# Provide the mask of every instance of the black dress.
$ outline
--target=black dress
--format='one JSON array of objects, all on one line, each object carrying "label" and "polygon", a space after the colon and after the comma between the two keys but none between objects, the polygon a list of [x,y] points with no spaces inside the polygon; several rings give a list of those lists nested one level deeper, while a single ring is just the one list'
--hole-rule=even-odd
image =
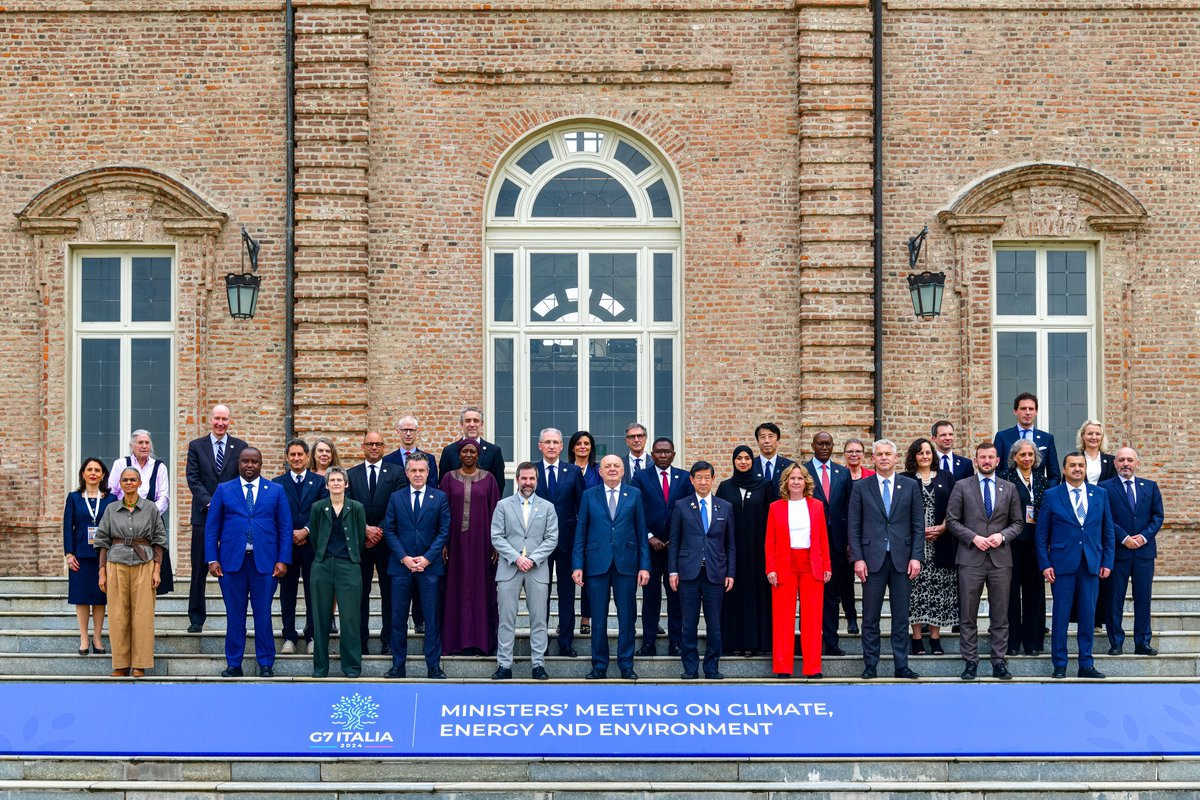
[{"label": "black dress", "polygon": [[765,546],[767,510],[771,501],[765,482],[757,480],[756,485],[744,490],[729,479],[719,485],[716,496],[729,502],[733,507],[737,561],[733,588],[725,595],[722,613],[723,650],[728,653],[749,651],[768,652],[771,647],[771,608],[770,587],[766,579]]}]

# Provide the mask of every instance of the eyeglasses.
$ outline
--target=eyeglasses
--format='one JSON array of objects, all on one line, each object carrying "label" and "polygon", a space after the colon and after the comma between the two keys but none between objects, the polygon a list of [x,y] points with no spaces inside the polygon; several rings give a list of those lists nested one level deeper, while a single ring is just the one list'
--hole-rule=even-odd
[{"label": "eyeglasses", "polygon": [[379,442],[364,442],[364,447],[376,448],[383,447],[385,443]]},{"label": "eyeglasses", "polygon": [[647,434],[643,433],[644,434],[627,434],[625,438],[628,439],[643,439],[647,438]]},{"label": "eyeglasses", "polygon": [[416,428],[399,428],[398,430],[402,433],[416,433],[418,429]]}]

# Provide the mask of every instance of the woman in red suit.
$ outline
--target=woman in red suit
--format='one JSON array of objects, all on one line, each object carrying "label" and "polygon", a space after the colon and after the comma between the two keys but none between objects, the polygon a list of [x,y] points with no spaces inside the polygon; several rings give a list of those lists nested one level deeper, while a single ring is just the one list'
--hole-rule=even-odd
[{"label": "woman in red suit", "polygon": [[778,678],[790,678],[794,669],[794,632],[797,595],[800,601],[802,673],[810,679],[821,679],[822,615],[824,583],[831,579],[831,566],[823,503],[813,498],[813,485],[805,468],[797,463],[787,467],[780,476],[781,498],[771,505],[768,514],[765,549],[767,577],[772,589],[773,670]]}]

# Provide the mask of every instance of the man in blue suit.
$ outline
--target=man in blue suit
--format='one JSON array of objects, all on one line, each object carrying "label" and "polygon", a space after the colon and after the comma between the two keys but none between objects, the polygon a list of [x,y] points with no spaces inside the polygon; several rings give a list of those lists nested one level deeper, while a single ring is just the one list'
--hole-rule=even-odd
[{"label": "man in blue suit", "polygon": [[205,527],[205,557],[210,575],[219,579],[227,616],[226,651],[227,666],[221,677],[241,677],[245,645],[247,598],[252,608],[255,631],[255,654],[260,677],[274,677],[275,646],[272,628],[272,600],[278,579],[283,577],[292,558],[293,527],[291,514],[282,487],[260,478],[262,459],[260,451],[246,446],[238,455],[239,478],[220,484],[212,498]]},{"label": "man in blue suit", "polygon": [[311,614],[310,577],[314,554],[313,546],[309,540],[307,527],[313,503],[327,495],[324,478],[307,470],[309,447],[303,439],[296,438],[288,442],[285,454],[290,470],[272,480],[283,487],[290,511],[292,534],[292,559],[287,572],[280,580],[280,600],[284,643],[281,652],[285,654],[295,654],[299,635],[296,629],[296,608],[300,579],[303,578],[306,607],[306,619],[303,633],[306,646],[313,640],[313,622]]},{"label": "man in blue suit", "polygon": [[855,605],[853,566],[849,558],[848,521],[849,502],[852,484],[848,469],[831,461],[834,444],[833,436],[824,430],[816,434],[812,441],[814,457],[804,464],[811,478],[814,488],[813,497],[821,501],[824,505],[831,563],[832,578],[825,586],[823,606],[823,654],[830,656],[842,656],[838,631],[839,606],[845,609],[849,633],[858,633]]},{"label": "man in blue suit", "polygon": [[1106,490],[1086,483],[1086,457],[1081,452],[1072,452],[1063,459],[1065,482],[1046,491],[1037,517],[1036,544],[1039,567],[1051,587],[1053,599],[1052,626],[1051,630],[1053,678],[1066,678],[1067,632],[1073,604],[1077,614],[1077,636],[1079,655],[1078,678],[1105,678],[1094,666],[1092,656],[1096,604],[1099,581],[1110,574],[1114,560],[1114,527]]},{"label": "man in blue suit", "polygon": [[438,483],[437,462],[433,455],[422,450],[417,444],[420,432],[419,421],[411,415],[406,415],[398,421],[397,430],[401,440],[400,447],[383,457],[383,461],[400,467],[399,483],[398,488],[408,485],[404,470],[410,457],[416,457],[425,459],[429,468],[429,478],[426,482],[437,487]]},{"label": "man in blue suit", "polygon": [[544,459],[534,463],[537,474],[536,495],[552,503],[557,514],[559,537],[551,562],[553,575],[552,582],[557,582],[558,612],[558,651],[560,656],[577,657],[573,647],[575,600],[575,585],[571,577],[571,564],[575,531],[579,507],[585,487],[582,471],[576,465],[560,460],[563,443],[561,431],[555,428],[547,428],[540,431],[538,447]]},{"label": "man in blue suit", "polygon": [[1111,580],[1112,592],[1108,617],[1109,655],[1121,655],[1125,636],[1122,621],[1126,590],[1131,577],[1133,585],[1135,654],[1153,656],[1159,652],[1151,646],[1150,611],[1154,563],[1157,554],[1156,535],[1164,521],[1164,510],[1160,491],[1156,482],[1135,476],[1139,458],[1133,448],[1123,447],[1116,452],[1114,461],[1118,476],[1098,484],[1108,492],[1108,501],[1113,520],[1115,537],[1115,554]]},{"label": "man in blue suit", "polygon": [[579,512],[574,544],[572,577],[576,585],[588,589],[593,614],[592,641],[592,670],[586,675],[588,679],[606,679],[609,660],[607,621],[610,594],[616,606],[618,621],[618,665],[623,679],[637,680],[633,667],[636,615],[636,588],[649,584],[650,552],[640,494],[637,488],[622,484],[623,458],[611,454],[603,458],[599,468],[604,483],[585,490]]},{"label": "man in blue suit", "polygon": [[[692,486],[687,472],[673,467],[675,449],[672,440],[665,436],[654,439],[651,451],[653,467],[640,470],[629,484],[639,490],[649,538],[650,556],[650,578],[642,593],[642,617],[643,645],[637,652],[637,656],[653,656],[657,654],[656,648],[663,592],[668,589],[667,553],[670,534],[670,516],[677,502],[693,493]],[[667,618],[668,654],[674,656],[681,655],[681,609],[678,593],[667,591]]]},{"label": "man in blue suit", "polygon": [[1062,477],[1059,467],[1054,437],[1048,432],[1035,428],[1034,423],[1038,413],[1038,397],[1030,392],[1023,392],[1014,399],[1013,409],[1018,425],[997,432],[993,438],[1002,465],[1007,465],[1011,447],[1020,439],[1029,439],[1040,452],[1042,459],[1042,470],[1047,479],[1047,485],[1052,486],[1060,482]]},{"label": "man in blue suit", "polygon": [[704,674],[707,679],[724,679],[718,665],[722,650],[721,620],[724,594],[733,588],[736,565],[736,548],[732,507],[730,503],[711,494],[715,471],[709,462],[697,461],[689,471],[695,494],[676,505],[672,514],[668,558],[669,581],[671,589],[679,593],[682,611],[682,680],[698,679],[698,624],[702,605],[706,624],[706,646],[704,660]]},{"label": "man in blue suit", "polygon": [[[953,452],[956,440],[954,425],[948,420],[942,419],[933,423],[931,427],[931,437],[936,447],[934,468],[948,474],[956,481],[970,477],[976,473],[971,459],[962,457]],[[1007,454],[1005,454],[1002,468],[1007,468]]]},{"label": "man in blue suit", "polygon": [[449,503],[444,492],[427,485],[429,470],[425,459],[409,459],[405,469],[408,487],[393,492],[389,500],[383,526],[384,536],[391,553],[388,569],[392,588],[391,642],[393,666],[385,675],[390,678],[406,678],[408,616],[413,593],[419,593],[425,614],[424,654],[429,679],[446,679],[446,674],[439,665],[442,652],[438,595],[439,580],[444,571],[442,553],[448,539],[450,523]]}]

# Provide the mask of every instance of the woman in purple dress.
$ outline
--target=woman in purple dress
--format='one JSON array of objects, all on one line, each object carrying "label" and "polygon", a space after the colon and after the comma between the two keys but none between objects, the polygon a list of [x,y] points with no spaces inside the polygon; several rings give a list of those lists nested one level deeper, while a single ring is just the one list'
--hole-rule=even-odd
[{"label": "woman in purple dress", "polygon": [[491,544],[490,530],[492,515],[500,498],[499,488],[492,474],[478,468],[478,448],[473,441],[468,441],[459,448],[460,467],[445,474],[441,479],[439,488],[448,495],[451,514],[450,534],[444,553],[446,568],[444,585],[445,599],[442,631],[444,652],[449,655],[494,655],[497,644],[498,611],[495,579],[497,555]]}]

